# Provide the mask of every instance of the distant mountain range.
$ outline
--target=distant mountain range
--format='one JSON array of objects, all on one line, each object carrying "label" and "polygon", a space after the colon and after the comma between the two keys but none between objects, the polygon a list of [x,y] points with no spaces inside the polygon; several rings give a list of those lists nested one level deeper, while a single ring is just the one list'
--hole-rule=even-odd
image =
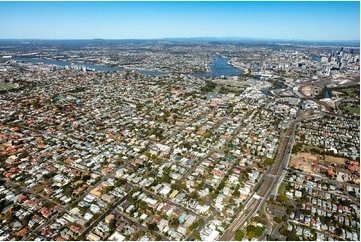
[{"label": "distant mountain range", "polygon": [[304,42],[305,43],[351,43],[355,44],[356,43],[360,44],[360,40],[312,40],[290,39],[291,40],[283,39],[262,38],[240,37],[191,37],[187,38],[182,37],[178,38],[162,38],[158,40],[175,41],[201,41],[222,42],[226,41],[237,42],[281,42],[296,43],[294,42],[300,43]]}]

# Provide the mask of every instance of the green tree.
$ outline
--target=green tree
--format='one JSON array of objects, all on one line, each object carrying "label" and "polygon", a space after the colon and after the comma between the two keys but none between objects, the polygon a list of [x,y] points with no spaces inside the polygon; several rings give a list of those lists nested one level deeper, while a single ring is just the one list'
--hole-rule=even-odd
[{"label": "green tree", "polygon": [[195,199],[199,197],[199,195],[197,191],[193,191],[193,192],[189,194],[189,196],[190,198]]},{"label": "green tree", "polygon": [[272,165],[274,164],[275,160],[270,158],[268,158],[265,160],[265,164]]},{"label": "green tree", "polygon": [[199,241],[201,240],[200,234],[199,233],[195,233],[194,236],[195,239]]},{"label": "green tree", "polygon": [[267,235],[267,241],[275,241],[275,240],[271,235]]},{"label": "green tree", "polygon": [[103,188],[103,193],[106,194],[110,192],[113,188],[113,186],[108,186]]},{"label": "green tree", "polygon": [[179,218],[173,218],[171,222],[170,221],[170,225],[175,226],[173,227],[178,227],[180,223],[178,219]]},{"label": "green tree", "polygon": [[252,238],[259,238],[262,234],[264,230],[265,229],[257,226],[258,227],[256,227],[252,225],[249,225],[246,229],[247,233],[247,237]]},{"label": "green tree", "polygon": [[340,228],[336,228],[336,230],[335,231],[337,236],[342,236],[342,229]]},{"label": "green tree", "polygon": [[278,223],[282,223],[283,221],[284,220],[280,217],[276,217],[275,216],[274,221]]},{"label": "green tree", "polygon": [[152,223],[148,225],[148,229],[151,231],[159,231],[159,230],[158,226],[154,223]]},{"label": "green tree", "polygon": [[286,227],[282,227],[280,230],[280,234],[284,236],[287,236],[288,232],[287,228]]},{"label": "green tree", "polygon": [[137,111],[140,111],[144,106],[145,105],[141,103],[137,103],[136,106]]},{"label": "green tree", "polygon": [[240,192],[237,190],[236,190],[233,195],[238,198],[240,196]]},{"label": "green tree", "polygon": [[160,182],[169,183],[170,183],[171,179],[169,175],[165,174],[164,173],[160,180]]},{"label": "green tree", "polygon": [[202,224],[204,221],[203,219],[200,219],[195,222],[190,226],[189,227],[188,229],[191,231],[192,231]]},{"label": "green tree", "polygon": [[300,239],[294,231],[292,231],[288,233],[287,240],[290,241],[300,241]]},{"label": "green tree", "polygon": [[225,184],[225,183],[226,182],[222,181],[217,188],[217,190],[222,190],[224,188]]},{"label": "green tree", "polygon": [[244,234],[242,230],[238,230],[236,234],[235,235],[235,239],[236,241],[240,241],[244,238]]},{"label": "green tree", "polygon": [[147,209],[148,207],[147,203],[144,201],[140,201],[139,203],[139,207],[143,209]]},{"label": "green tree", "polygon": [[217,196],[218,195],[214,193],[210,193],[207,195],[211,198],[215,199]]},{"label": "green tree", "polygon": [[114,219],[112,219],[109,224],[109,226],[110,230],[114,231],[116,228],[116,220]]},{"label": "green tree", "polygon": [[118,187],[122,186],[126,184],[126,180],[124,179],[118,178],[120,179],[117,179],[115,186]]},{"label": "green tree", "polygon": [[277,196],[277,200],[280,202],[285,203],[289,201],[289,199],[286,195],[282,194],[281,194]]}]

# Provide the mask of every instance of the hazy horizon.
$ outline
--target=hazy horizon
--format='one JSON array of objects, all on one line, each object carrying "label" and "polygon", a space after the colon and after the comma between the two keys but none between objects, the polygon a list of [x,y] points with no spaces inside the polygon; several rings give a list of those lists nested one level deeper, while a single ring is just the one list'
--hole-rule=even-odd
[{"label": "hazy horizon", "polygon": [[205,41],[209,40],[212,41],[216,40],[221,41],[241,41],[239,42],[246,41],[275,41],[290,42],[294,41],[299,42],[353,42],[360,42],[360,39],[338,40],[329,40],[325,39],[323,40],[301,39],[286,39],[264,38],[242,37],[214,37],[210,36],[206,37],[201,37],[195,36],[193,37],[173,37],[151,38],[112,38],[114,39],[108,38],[100,38],[102,37],[96,38],[0,38],[0,41],[32,41],[36,40],[45,41],[78,41],[76,40],[83,41],[99,40],[110,41],[124,41],[128,40],[130,41],[134,40],[137,41],[143,40],[152,41],[165,40],[169,41],[176,40],[174,41],[181,40],[186,40]]}]

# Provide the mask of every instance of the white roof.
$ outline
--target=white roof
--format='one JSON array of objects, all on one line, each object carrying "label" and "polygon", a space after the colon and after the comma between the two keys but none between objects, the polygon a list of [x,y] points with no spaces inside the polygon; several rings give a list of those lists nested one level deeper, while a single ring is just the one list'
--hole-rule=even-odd
[{"label": "white roof", "polygon": [[110,236],[109,240],[112,241],[122,241],[126,238],[118,232],[115,232],[114,234]]},{"label": "white roof", "polygon": [[219,232],[215,230],[213,230],[211,234],[204,240],[207,241],[215,241],[218,236],[219,236]]},{"label": "white roof", "polygon": [[171,190],[171,188],[166,186],[158,193],[165,195],[167,195]]},{"label": "white roof", "polygon": [[85,221],[86,220],[89,220],[94,216],[90,213],[86,213],[84,216]]}]

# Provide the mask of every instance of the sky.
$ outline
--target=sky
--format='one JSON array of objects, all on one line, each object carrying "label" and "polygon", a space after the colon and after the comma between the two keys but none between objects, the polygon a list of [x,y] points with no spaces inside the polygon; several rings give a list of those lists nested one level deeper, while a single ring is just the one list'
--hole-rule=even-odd
[{"label": "sky", "polygon": [[22,39],[26,38],[47,39],[91,39],[95,38],[112,39],[141,39],[187,37],[242,37],[293,40],[360,40],[360,2],[352,2],[0,2],[0,39]]}]

